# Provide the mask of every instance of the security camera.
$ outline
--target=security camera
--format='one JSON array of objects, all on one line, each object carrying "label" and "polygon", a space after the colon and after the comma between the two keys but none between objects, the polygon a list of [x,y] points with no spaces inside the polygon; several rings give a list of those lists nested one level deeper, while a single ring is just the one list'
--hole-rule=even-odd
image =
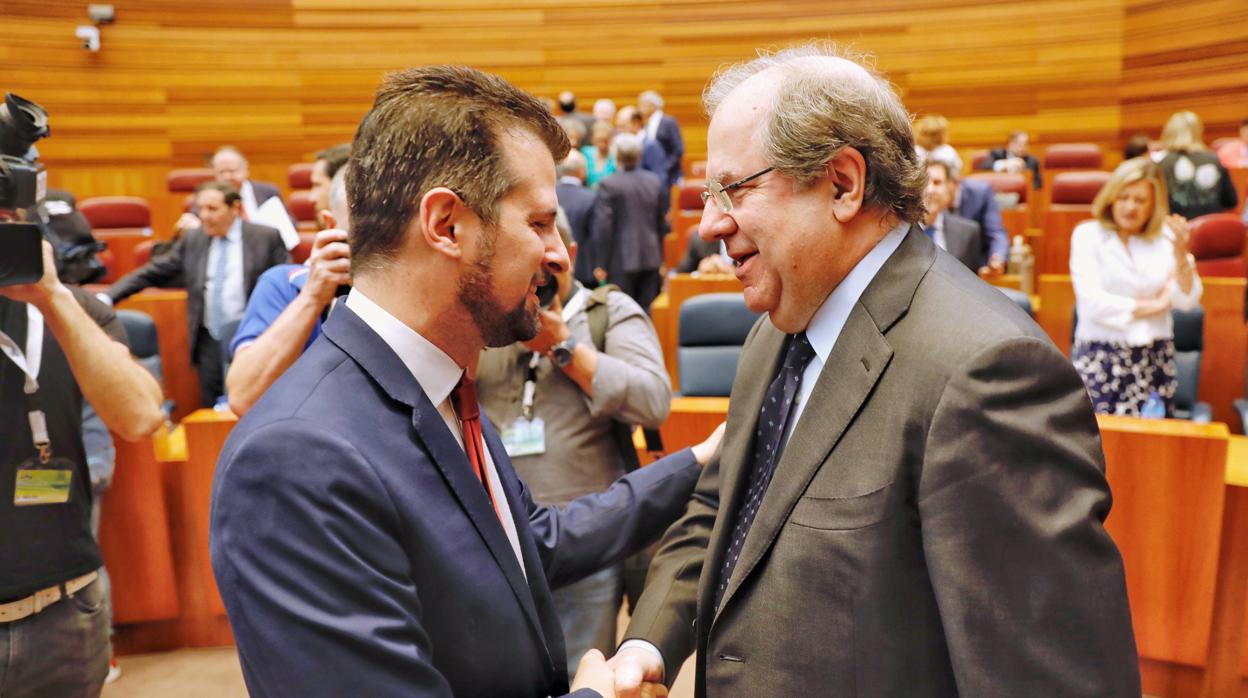
[{"label": "security camera", "polygon": [[113,23],[115,17],[115,10],[113,5],[109,4],[88,4],[88,14],[93,23],[97,25]]},{"label": "security camera", "polygon": [[85,25],[79,25],[75,31],[75,35],[81,42],[82,48],[92,52],[98,52],[101,46],[100,39],[100,32],[98,27]]}]

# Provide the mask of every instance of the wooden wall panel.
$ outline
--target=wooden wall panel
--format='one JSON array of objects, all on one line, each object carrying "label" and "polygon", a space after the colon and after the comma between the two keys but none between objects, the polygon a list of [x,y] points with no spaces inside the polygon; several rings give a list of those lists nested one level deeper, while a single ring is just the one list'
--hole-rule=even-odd
[{"label": "wooden wall panel", "polygon": [[[574,89],[586,110],[600,96],[629,104],[642,89],[657,88],[685,127],[688,161],[705,157],[705,123],[698,98],[717,66],[749,57],[756,48],[826,37],[877,57],[877,66],[896,83],[911,112],[948,114],[953,142],[968,156],[975,149],[997,144],[1011,128],[1028,129],[1037,144],[1086,139],[1116,151],[1122,135],[1141,130],[1156,134],[1168,113],[1183,105],[1198,109],[1209,123],[1211,136],[1228,134],[1248,107],[1241,96],[1248,85],[1248,5],[1240,0],[1161,2],[1154,0],[889,0],[840,2],[725,0],[711,4],[696,0],[429,0],[218,0],[193,5],[171,0],[120,0],[115,23],[102,28],[103,50],[94,55],[80,49],[72,31],[86,20],[84,2],[65,0],[0,0],[0,87],[43,103],[51,112],[54,137],[40,145],[55,185],[70,188],[81,196],[131,194],[160,199],[165,170],[198,165],[217,144],[234,143],[251,157],[254,177],[284,184],[285,167],[328,145],[350,139],[384,72],[425,62],[463,62],[499,73],[539,96]],[[154,228],[163,236],[178,213],[176,199],[154,203]]]}]

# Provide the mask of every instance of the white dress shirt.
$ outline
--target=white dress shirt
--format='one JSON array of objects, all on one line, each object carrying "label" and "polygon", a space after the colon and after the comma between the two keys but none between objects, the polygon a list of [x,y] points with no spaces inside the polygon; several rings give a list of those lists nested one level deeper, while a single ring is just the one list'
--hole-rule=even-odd
[{"label": "white dress shirt", "polygon": [[253,220],[258,209],[258,204],[255,197],[254,189],[249,179],[244,181],[239,191],[244,211],[248,220]]},{"label": "white dress shirt", "polygon": [[[792,412],[786,425],[783,441],[786,446],[793,433],[826,363],[853,308],[889,257],[897,250],[911,227],[909,223],[901,223],[887,234],[849,273],[828,296],[813,316],[805,332],[808,340],[815,352],[802,376]],[[634,638],[622,644],[620,648],[642,647],[658,655],[663,662],[661,654],[652,643]],[[817,423],[807,428],[819,429],[823,426]],[[828,380],[837,381],[839,376],[829,376]]]},{"label": "white dress shirt", "polygon": [[644,133],[644,140],[651,141],[657,139],[657,132],[662,120],[664,113],[662,109],[656,109],[647,121]]},{"label": "white dress shirt", "polygon": [[1125,246],[1116,233],[1097,220],[1081,222],[1074,230],[1071,241],[1070,273],[1075,294],[1078,322],[1075,331],[1075,340],[1125,343],[1131,346],[1145,346],[1157,340],[1173,338],[1173,322],[1170,313],[1166,312],[1140,318],[1133,318],[1137,300],[1155,298],[1168,284],[1173,308],[1187,310],[1197,306],[1204,288],[1195,270],[1190,292],[1184,294],[1177,283],[1172,231],[1163,225],[1161,234],[1150,240],[1137,235],[1130,236]]},{"label": "white dress shirt", "polygon": [[242,218],[236,218],[224,237],[212,239],[208,253],[205,277],[204,299],[205,305],[204,326],[208,327],[209,318],[213,317],[212,310],[215,288],[214,271],[223,246],[227,255],[224,281],[222,289],[222,313],[223,323],[241,319],[246,308],[246,291],[244,283],[244,276],[242,234]]},{"label": "white dress shirt", "polygon": [[[464,372],[446,353],[368,298],[357,288],[352,288],[345,303],[392,349],[415,378],[422,390],[434,405],[462,450],[464,448],[462,427],[449,398]],[[485,468],[491,496],[497,504],[504,531],[522,571],[527,579],[515,523],[508,501],[489,448],[485,447]]]}]

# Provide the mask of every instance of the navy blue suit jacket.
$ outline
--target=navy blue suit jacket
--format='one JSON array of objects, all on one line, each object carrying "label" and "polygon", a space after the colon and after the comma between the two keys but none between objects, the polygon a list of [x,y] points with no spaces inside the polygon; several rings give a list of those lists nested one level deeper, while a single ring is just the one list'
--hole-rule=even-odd
[{"label": "navy blue suit jacket", "polygon": [[676,183],[682,177],[683,173],[681,164],[684,152],[683,138],[677,121],[669,115],[665,114],[661,118],[654,139],[663,148],[667,161],[667,175],[666,184],[670,186]]},{"label": "navy blue suit jacket", "polygon": [[581,185],[559,182],[556,191],[559,205],[564,209],[572,229],[572,237],[578,246],[578,253],[574,264],[573,275],[581,283],[591,288],[596,287],[597,283],[593,276],[593,252],[591,248],[591,215],[596,196],[591,190]]},{"label": "navy blue suit jacket", "polygon": [[949,209],[957,215],[979,223],[984,239],[984,264],[993,255],[999,256],[1004,262],[1008,257],[1010,241],[1002,223],[993,188],[989,183],[972,179],[965,179],[960,182],[960,195],[955,207]]},{"label": "navy blue suit jacket", "polygon": [[213,488],[210,537],[213,568],[231,622],[248,689],[253,696],[477,696],[529,698],[567,692],[568,685],[562,634],[549,589],[600,569],[657,537],[683,510],[700,471],[688,449],[629,475],[602,493],[577,499],[561,510],[535,504],[512,467],[494,430],[483,422],[484,437],[507,493],[524,561],[521,568],[485,492],[446,423],[396,354],[345,305],[331,315],[320,337],[236,426],[218,460]]}]

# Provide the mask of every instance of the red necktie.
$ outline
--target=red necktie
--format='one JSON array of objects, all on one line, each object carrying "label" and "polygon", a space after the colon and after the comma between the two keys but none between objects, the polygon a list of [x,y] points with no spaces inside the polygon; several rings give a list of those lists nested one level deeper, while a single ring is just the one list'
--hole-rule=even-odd
[{"label": "red necktie", "polygon": [[493,506],[501,523],[502,517],[498,504],[494,499],[486,472],[486,461],[479,415],[479,405],[474,381],[465,373],[451,394],[452,404],[460,421],[465,449],[468,459]]}]

